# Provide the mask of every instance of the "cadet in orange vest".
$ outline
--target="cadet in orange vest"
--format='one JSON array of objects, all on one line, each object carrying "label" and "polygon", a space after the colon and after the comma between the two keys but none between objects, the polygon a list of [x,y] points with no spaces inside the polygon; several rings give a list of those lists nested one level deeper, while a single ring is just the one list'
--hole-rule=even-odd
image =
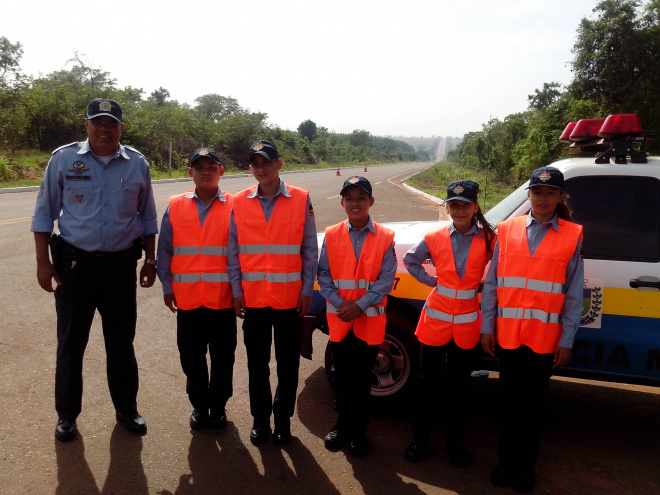
[{"label": "cadet in orange vest", "polygon": [[[182,367],[187,379],[186,390],[194,409],[190,418],[190,428],[200,430],[209,426],[213,429],[223,429],[227,422],[225,406],[232,393],[233,369],[237,339],[237,329],[230,283],[227,273],[227,263],[229,220],[234,197],[218,188],[219,180],[225,171],[215,150],[201,147],[192,154],[189,161],[188,173],[194,180],[195,188],[184,194],[173,196],[163,217],[158,242],[157,272],[163,287],[165,305],[177,315],[177,341]],[[210,378],[206,357],[207,349],[211,360]]]},{"label": "cadet in orange vest", "polygon": [[[235,315],[244,319],[243,331],[248,363],[250,408],[254,420],[249,440],[256,445],[266,442],[271,434],[270,415],[274,415],[273,443],[286,446],[291,440],[290,419],[293,415],[297,393],[301,337],[299,318],[309,311],[318,261],[318,249],[314,213],[308,191],[285,183],[278,176],[283,164],[275,145],[268,141],[256,141],[249,149],[250,169],[258,184],[236,194],[230,222],[229,253],[229,273],[234,299]],[[273,339],[275,349],[278,383],[274,400],[271,393],[269,364]]]},{"label": "cadet in orange vest", "polygon": [[[479,184],[470,180],[459,180],[448,184],[445,208],[452,221],[449,225],[425,235],[424,239],[406,253],[403,259],[404,265],[415,279],[434,288],[428,297],[419,319],[416,334],[421,344],[419,385],[413,423],[413,440],[406,450],[405,457],[409,462],[419,462],[430,452],[429,443],[434,417],[443,416],[445,427],[445,447],[451,463],[458,467],[469,465],[470,455],[463,447],[463,439],[470,413],[470,377],[474,367],[475,350],[479,343],[481,319],[477,292],[495,244],[495,233],[483,216],[478,203]],[[423,265],[430,259],[436,269],[436,277],[429,276]]]},{"label": "cadet in orange vest", "polygon": [[327,314],[333,364],[333,378],[336,394],[335,409],[338,413],[337,423],[324,439],[326,448],[333,451],[349,441],[349,453],[357,457],[369,453],[366,435],[368,420],[368,403],[371,391],[371,380],[379,345],[384,341],[386,320],[386,296],[391,292],[395,277],[397,263],[394,251],[394,233],[370,219],[369,210],[374,203],[371,184],[363,177],[353,176],[345,181],[341,191],[341,203],[348,216],[347,220],[327,228],[319,262],[318,279],[321,293],[327,301]]},{"label": "cadet in orange vest", "polygon": [[545,403],[552,369],[569,364],[574,340],[582,316],[584,266],[581,258],[582,226],[571,222],[571,213],[566,202],[563,173],[554,167],[541,167],[532,173],[527,190],[532,209],[529,214],[501,222],[498,227],[498,239],[482,293],[482,348],[493,357],[497,346],[499,361],[499,438],[498,451],[499,463],[490,479],[497,486],[510,486],[522,493],[533,490],[534,480],[533,469],[539,454],[541,426],[547,420]]}]

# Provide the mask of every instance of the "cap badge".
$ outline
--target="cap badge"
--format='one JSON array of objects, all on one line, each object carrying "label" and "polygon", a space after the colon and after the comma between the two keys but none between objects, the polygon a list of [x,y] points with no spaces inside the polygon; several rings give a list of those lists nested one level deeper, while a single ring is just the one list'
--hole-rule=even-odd
[{"label": "cap badge", "polygon": [[453,190],[454,193],[458,195],[460,195],[463,191],[464,193],[464,187],[460,185],[457,185]]},{"label": "cap badge", "polygon": [[356,177],[352,177],[347,180],[348,183],[353,184],[354,184],[360,181],[359,177],[355,176]]},{"label": "cap badge", "polygon": [[252,148],[253,151],[257,152],[261,150],[264,146],[262,143],[256,143]]},{"label": "cap badge", "polygon": [[201,149],[197,154],[201,156],[205,156],[209,154],[209,151],[206,149]]},{"label": "cap badge", "polygon": [[99,107],[100,111],[105,112],[111,112],[112,108],[110,101],[104,100],[100,102]]},{"label": "cap badge", "polygon": [[544,172],[539,175],[538,179],[544,182],[547,181],[551,179],[551,174],[547,172]]}]

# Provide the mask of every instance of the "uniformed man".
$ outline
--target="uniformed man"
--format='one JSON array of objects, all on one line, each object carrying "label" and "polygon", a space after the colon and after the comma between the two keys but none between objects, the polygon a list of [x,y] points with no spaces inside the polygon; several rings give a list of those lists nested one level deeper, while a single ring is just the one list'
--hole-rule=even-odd
[{"label": "uniformed man", "polygon": [[[83,359],[95,310],[100,312],[106,349],[108,385],[118,420],[132,433],[145,434],[147,426],[137,409],[138,369],[133,345],[137,314],[136,291],[136,266],[144,248],[145,259],[140,271],[140,286],[151,287],[155,280],[155,236],[157,232],[157,220],[148,162],[143,155],[133,148],[119,144],[124,125],[120,105],[113,100],[98,98],[89,103],[85,123],[88,139],[61,147],[53,152],[41,185],[31,226],[35,238],[38,283],[46,291],[55,293],[58,340],[55,385],[55,404],[59,419],[55,431],[56,438],[62,441],[73,440],[77,431],[76,420],[81,411],[83,381],[82,377]],[[55,220],[60,234],[52,234]],[[49,242],[53,259],[49,258]]]}]

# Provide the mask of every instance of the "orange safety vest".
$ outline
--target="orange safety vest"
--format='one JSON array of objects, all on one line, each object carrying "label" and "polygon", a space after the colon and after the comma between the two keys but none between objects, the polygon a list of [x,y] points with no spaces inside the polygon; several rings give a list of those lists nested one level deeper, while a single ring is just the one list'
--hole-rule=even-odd
[{"label": "orange safety vest", "polygon": [[499,256],[497,274],[497,293],[498,301],[497,336],[499,345],[505,349],[514,349],[524,345],[541,354],[554,353],[562,330],[562,314],[565,295],[566,268],[575,251],[582,234],[582,226],[559,218],[559,231],[550,228],[531,258],[526,230],[526,215],[501,222],[498,227],[499,241]]},{"label": "orange safety vest", "polygon": [[471,349],[476,346],[480,339],[481,313],[479,309],[478,289],[483,277],[485,268],[492,253],[486,252],[486,242],[483,236],[473,235],[466,265],[466,269],[462,279],[457,275],[448,226],[425,235],[425,240],[435,264],[437,279],[436,286],[431,292],[421,313],[416,332],[419,341],[424,344],[434,346],[446,345],[453,337],[456,344],[463,349]]},{"label": "orange safety vest", "polygon": [[[344,221],[326,229],[325,240],[330,272],[335,286],[344,300],[359,300],[377,279],[380,272],[383,258],[392,245],[395,233],[373,221],[376,233],[369,231],[361,251],[360,260],[356,259],[348,229],[347,222]],[[344,322],[336,316],[336,308],[327,301],[326,310],[330,339],[333,343],[342,341],[353,327],[354,335],[370,345],[379,345],[384,341],[386,321],[386,312],[387,296],[379,304],[368,308],[357,318],[350,322]]]},{"label": "orange safety vest", "polygon": [[257,308],[270,307],[277,309],[289,309],[297,307],[302,287],[302,261],[301,252],[307,208],[308,191],[288,184],[290,197],[279,195],[268,223],[258,198],[247,198],[257,186],[249,188],[236,194],[234,201],[234,220],[237,228],[242,286],[247,307]]},{"label": "orange safety vest", "polygon": [[227,201],[218,201],[214,199],[203,226],[200,223],[195,199],[184,197],[191,192],[172,196],[169,205],[169,219],[172,226],[173,238],[173,255],[171,263],[172,285],[178,308],[185,310],[195,309],[202,306],[212,309],[224,309],[231,308],[233,299],[230,282],[227,272],[229,220],[234,197],[227,193],[223,193]]}]

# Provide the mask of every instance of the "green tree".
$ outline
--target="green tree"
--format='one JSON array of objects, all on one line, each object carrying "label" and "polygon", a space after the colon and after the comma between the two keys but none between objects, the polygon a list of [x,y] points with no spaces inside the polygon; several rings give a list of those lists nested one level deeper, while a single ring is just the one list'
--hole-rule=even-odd
[{"label": "green tree", "polygon": [[312,120],[308,119],[299,125],[297,129],[299,134],[303,138],[307,138],[310,143],[313,142],[317,135],[317,125]]},{"label": "green tree", "polygon": [[231,114],[242,111],[241,107],[236,99],[229,97],[225,97],[215,93],[211,93],[199,97],[195,99],[196,106],[194,107],[199,113],[212,122],[216,123]]},{"label": "green tree", "polygon": [[7,79],[11,79],[15,80],[19,78],[20,72],[20,63],[23,53],[23,49],[20,42],[12,43],[5,37],[0,37],[0,84],[4,84]]}]

